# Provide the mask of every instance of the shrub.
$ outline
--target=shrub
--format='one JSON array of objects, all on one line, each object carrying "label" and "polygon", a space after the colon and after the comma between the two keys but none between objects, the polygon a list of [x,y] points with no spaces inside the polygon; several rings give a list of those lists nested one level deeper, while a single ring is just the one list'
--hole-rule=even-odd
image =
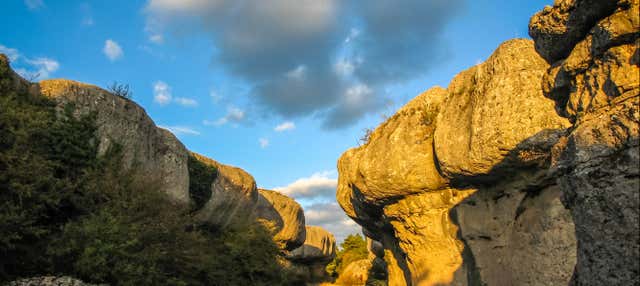
[{"label": "shrub", "polygon": [[211,186],[217,175],[217,171],[215,167],[206,164],[200,161],[193,155],[189,153],[188,161],[189,185],[189,192],[191,200],[194,202],[193,210],[198,210],[202,208],[211,197],[212,193]]},{"label": "shrub", "polygon": [[128,99],[132,99],[133,94],[130,90],[128,84],[122,84],[114,81],[112,84],[107,87],[108,91],[109,91],[115,95]]}]

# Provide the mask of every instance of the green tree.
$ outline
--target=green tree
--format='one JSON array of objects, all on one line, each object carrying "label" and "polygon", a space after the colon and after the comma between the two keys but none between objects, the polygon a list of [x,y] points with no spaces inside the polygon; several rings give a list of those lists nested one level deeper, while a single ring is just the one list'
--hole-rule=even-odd
[{"label": "green tree", "polygon": [[367,258],[368,254],[367,245],[365,239],[359,234],[351,234],[342,242],[335,258],[331,263],[327,265],[327,271],[331,276],[335,277],[339,276],[346,267],[352,262]]}]

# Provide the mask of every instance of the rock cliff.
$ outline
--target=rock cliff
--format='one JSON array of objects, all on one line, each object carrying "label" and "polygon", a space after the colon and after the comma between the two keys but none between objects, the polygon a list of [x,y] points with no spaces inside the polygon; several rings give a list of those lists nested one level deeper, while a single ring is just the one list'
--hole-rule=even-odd
[{"label": "rock cliff", "polygon": [[338,162],[339,180],[337,199],[346,213],[362,226],[365,234],[383,245],[384,251],[375,255],[386,260],[390,285],[567,285],[571,281],[577,285],[616,285],[638,283],[638,203],[639,175],[638,156],[639,36],[638,1],[558,0],[553,7],[547,7],[531,19],[530,33],[534,40],[510,40],[501,45],[488,60],[457,75],[446,88],[435,87],[418,96],[372,132],[367,143],[344,153]]},{"label": "rock cliff", "polygon": [[558,180],[562,193],[563,204],[570,209],[575,224],[578,243],[578,255],[572,285],[634,285],[640,283],[640,236],[639,232],[640,190],[640,157],[639,153],[640,95],[640,7],[638,0],[576,1],[557,1],[553,7],[548,7],[531,18],[530,33],[536,42],[536,48],[552,66],[544,77],[544,94],[555,101],[558,113],[570,119],[573,124],[554,152],[554,171],[558,172]]}]

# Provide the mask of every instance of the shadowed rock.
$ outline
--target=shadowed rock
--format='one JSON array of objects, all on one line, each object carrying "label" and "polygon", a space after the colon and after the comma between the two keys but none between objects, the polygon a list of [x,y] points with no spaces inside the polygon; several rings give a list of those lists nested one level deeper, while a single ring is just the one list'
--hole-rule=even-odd
[{"label": "shadowed rock", "polygon": [[[557,62],[548,70],[544,85],[545,95],[554,100],[559,114],[568,118],[574,123],[568,135],[555,147],[553,171],[559,173],[558,181],[562,191],[562,202],[570,210],[575,223],[578,243],[578,256],[572,285],[636,285],[640,283],[640,219],[640,145],[639,141],[640,107],[640,6],[638,0],[600,1],[566,0],[546,9],[532,18],[530,28],[531,33],[541,54],[554,54],[559,46],[564,51],[551,58]],[[551,29],[540,29],[541,26],[562,26],[564,22],[577,28],[570,42]]]},{"label": "shadowed rock", "polygon": [[278,192],[269,190],[259,189],[259,196],[256,209],[256,215],[261,220],[271,229],[274,234],[274,241],[284,250],[292,250],[303,245],[306,237],[305,222],[304,212],[300,205],[294,200]]}]

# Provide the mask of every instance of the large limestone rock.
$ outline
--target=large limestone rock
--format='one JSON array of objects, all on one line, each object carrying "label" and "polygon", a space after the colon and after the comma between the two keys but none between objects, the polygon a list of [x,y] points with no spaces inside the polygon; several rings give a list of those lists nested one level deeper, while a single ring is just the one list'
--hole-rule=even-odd
[{"label": "large limestone rock", "polygon": [[72,107],[75,115],[87,115],[92,113],[96,115],[98,147],[99,156],[105,154],[109,149],[117,144],[121,146],[124,168],[130,169],[135,166],[137,172],[148,179],[160,181],[160,189],[177,201],[187,204],[190,200],[188,191],[189,181],[187,161],[188,152],[182,143],[172,134],[168,131],[157,127],[151,119],[142,108],[131,100],[112,94],[98,87],[69,80],[43,80],[38,85],[41,93],[55,100],[61,109],[68,105]]},{"label": "large limestone rock", "polygon": [[211,197],[197,213],[196,216],[200,219],[216,226],[223,227],[233,222],[233,220],[238,218],[253,219],[253,211],[256,207],[259,196],[255,180],[252,176],[245,171],[239,168],[222,164],[214,160],[195,153],[191,153],[197,160],[216,169],[217,175],[211,186]]},{"label": "large limestone rock", "polygon": [[[562,190],[563,204],[570,209],[575,223],[578,242],[578,257],[573,280],[573,285],[635,285],[640,283],[640,236],[639,232],[640,190],[639,142],[640,106],[640,52],[639,48],[640,18],[638,0],[601,1],[567,0],[547,8],[532,18],[529,29],[541,54],[553,54],[556,47],[561,47],[563,52],[549,59],[556,62],[545,78],[545,95],[555,100],[558,112],[571,120],[574,124],[569,133],[556,147],[554,171],[560,173],[558,181]],[[539,27],[564,25],[579,27],[571,35],[572,40],[566,41],[567,36]]]},{"label": "large limestone rock", "polygon": [[463,176],[467,177],[487,175],[499,168],[508,169],[514,168],[505,160],[507,153],[513,150],[519,143],[537,133],[547,129],[555,130],[567,127],[569,123],[555,114],[552,102],[542,96],[540,80],[549,66],[535,51],[530,40],[511,40],[502,44],[487,61],[459,74],[453,79],[448,88],[449,94],[438,117],[438,124],[434,136],[434,147],[442,173],[449,177]]},{"label": "large limestone rock", "polygon": [[417,97],[373,132],[368,143],[345,153],[338,162],[339,180],[337,198],[346,213],[364,227],[365,235],[383,244],[389,285],[567,285],[576,260],[574,226],[568,211],[560,204],[560,193],[554,179],[555,173],[548,173],[554,146],[562,137],[570,123],[556,114],[553,102],[543,96],[542,79],[549,66],[536,52],[532,42],[527,40],[513,40],[502,44],[487,61],[458,75],[447,89],[435,88]]},{"label": "large limestone rock", "polygon": [[274,240],[282,250],[292,250],[303,245],[306,238],[305,219],[302,207],[293,199],[278,192],[269,190],[259,189],[259,196],[256,209],[256,215],[261,220],[274,232]]}]

